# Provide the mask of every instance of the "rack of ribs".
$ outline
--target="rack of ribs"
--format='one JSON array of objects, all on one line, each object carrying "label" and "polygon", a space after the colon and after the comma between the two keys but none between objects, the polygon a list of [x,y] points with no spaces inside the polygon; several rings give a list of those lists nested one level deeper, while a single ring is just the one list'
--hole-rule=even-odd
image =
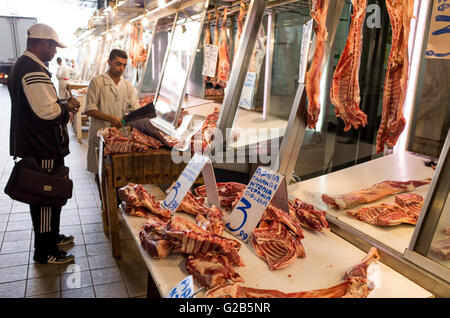
[{"label": "rack of ribs", "polygon": [[331,101],[335,108],[335,114],[343,120],[345,125],[344,131],[348,131],[352,125],[356,129],[367,124],[367,116],[361,110],[359,106],[360,102],[359,72],[360,66],[362,49],[363,29],[367,5],[367,0],[352,0],[353,13],[352,14],[350,28],[347,40],[346,45],[340,58],[333,76],[332,85],[330,95]]},{"label": "rack of ribs", "polygon": [[376,149],[378,154],[383,151],[386,141],[389,147],[393,147],[396,143],[406,124],[406,121],[403,115],[403,110],[406,94],[409,68],[408,51],[408,41],[410,30],[410,21],[413,15],[414,4],[414,0],[386,0],[386,4],[391,24],[392,32],[392,42],[384,84],[382,118],[377,137]]},{"label": "rack of ribs", "polygon": [[372,247],[365,258],[357,265],[351,268],[344,276],[344,281],[340,284],[325,289],[288,293],[277,290],[269,289],[260,289],[247,287],[234,283],[224,285],[213,288],[207,291],[204,297],[211,298],[366,298],[374,287],[367,277],[367,267],[374,261],[379,261],[379,255],[376,248]]},{"label": "rack of ribs", "polygon": [[416,188],[431,183],[431,177],[423,180],[395,181],[385,181],[375,184],[368,188],[351,192],[343,195],[332,195],[322,194],[321,197],[323,202],[327,204],[330,208],[341,209],[347,209],[355,207],[358,205],[373,202],[389,195],[404,192],[411,191]]},{"label": "rack of ribs", "polygon": [[320,104],[319,100],[320,90],[320,81],[322,73],[321,69],[325,51],[325,41],[327,37],[326,21],[328,8],[329,0],[313,0],[312,3],[311,17],[315,20],[314,29],[316,36],[316,44],[312,62],[306,74],[305,83],[306,91],[309,102],[307,116],[307,126],[312,129],[315,128],[320,112]]},{"label": "rack of ribs", "polygon": [[301,225],[311,230],[316,231],[322,231],[322,229],[329,229],[329,225],[326,219],[326,212],[317,210],[311,205],[303,202],[296,198],[289,202],[290,215],[296,216]]}]

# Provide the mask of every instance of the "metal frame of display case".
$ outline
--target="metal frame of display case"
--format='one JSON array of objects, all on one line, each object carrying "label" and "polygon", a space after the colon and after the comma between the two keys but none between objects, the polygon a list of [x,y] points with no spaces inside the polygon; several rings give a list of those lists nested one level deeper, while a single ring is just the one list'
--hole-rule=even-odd
[{"label": "metal frame of display case", "polygon": [[154,37],[156,33],[156,28],[158,21],[158,19],[153,20],[149,21],[149,23],[153,23],[152,32],[151,30],[152,35],[150,43],[148,43],[148,46],[147,59],[145,63],[144,70],[141,76],[138,89],[138,96],[140,96],[144,78],[147,71],[147,65],[152,53],[152,48]]}]

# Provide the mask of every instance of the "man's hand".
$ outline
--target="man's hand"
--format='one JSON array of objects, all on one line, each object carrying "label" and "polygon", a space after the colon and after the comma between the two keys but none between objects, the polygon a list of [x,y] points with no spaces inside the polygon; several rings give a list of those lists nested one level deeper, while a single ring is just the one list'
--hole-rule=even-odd
[{"label": "man's hand", "polygon": [[67,100],[67,105],[69,108],[69,112],[73,113],[74,115],[77,112],[80,106],[80,103],[75,98],[71,97]]},{"label": "man's hand", "polygon": [[123,126],[121,122],[121,119],[117,117],[111,117],[111,120],[110,121],[113,127],[120,128]]}]

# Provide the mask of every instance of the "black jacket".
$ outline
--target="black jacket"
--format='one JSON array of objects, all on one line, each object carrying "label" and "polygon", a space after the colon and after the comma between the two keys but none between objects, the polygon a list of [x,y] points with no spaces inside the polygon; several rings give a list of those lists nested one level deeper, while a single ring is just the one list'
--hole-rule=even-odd
[{"label": "black jacket", "polygon": [[12,108],[11,113],[10,146],[10,155],[23,158],[29,156],[41,159],[60,159],[69,154],[69,142],[67,128],[66,126],[69,119],[69,114],[66,106],[59,101],[56,91],[50,79],[51,75],[48,70],[44,67],[34,55],[26,51],[17,61],[13,66],[8,84],[11,100]]}]

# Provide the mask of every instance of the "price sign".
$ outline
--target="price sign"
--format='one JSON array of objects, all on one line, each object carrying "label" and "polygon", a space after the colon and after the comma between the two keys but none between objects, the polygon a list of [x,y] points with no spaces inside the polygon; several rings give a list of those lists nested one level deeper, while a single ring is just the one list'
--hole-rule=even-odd
[{"label": "price sign", "polygon": [[253,101],[255,86],[257,75],[255,72],[248,72],[246,76],[246,78],[244,84],[239,101],[238,106],[247,109],[252,109],[253,107]]},{"label": "price sign", "polygon": [[201,172],[203,174],[207,192],[208,204],[213,204],[220,207],[220,206],[216,183],[213,169],[209,158],[196,153],[183,171],[177,181],[173,184],[171,189],[162,204],[167,209],[174,213]]},{"label": "price sign", "polygon": [[216,45],[206,44],[204,48],[204,61],[202,73],[203,76],[214,77],[215,75],[217,63],[218,56],[219,46]]},{"label": "price sign", "polygon": [[433,10],[430,23],[428,42],[426,53],[426,58],[450,59],[450,0],[435,0],[433,6]]},{"label": "price sign", "polygon": [[194,292],[193,276],[191,275],[184,279],[179,283],[169,292],[165,298],[190,298],[193,296]]},{"label": "price sign", "polygon": [[313,19],[310,19],[307,23],[303,25],[302,39],[301,46],[301,53],[299,71],[299,83],[304,83],[305,81],[305,77],[307,69],[307,65],[310,48],[310,46],[312,39]]},{"label": "price sign", "polygon": [[226,221],[226,229],[232,234],[243,241],[247,242],[253,230],[259,222],[262,214],[272,200],[279,202],[286,202],[284,207],[277,205],[287,211],[287,197],[285,176],[263,167],[259,167],[253,175],[240,200],[236,205]]}]

